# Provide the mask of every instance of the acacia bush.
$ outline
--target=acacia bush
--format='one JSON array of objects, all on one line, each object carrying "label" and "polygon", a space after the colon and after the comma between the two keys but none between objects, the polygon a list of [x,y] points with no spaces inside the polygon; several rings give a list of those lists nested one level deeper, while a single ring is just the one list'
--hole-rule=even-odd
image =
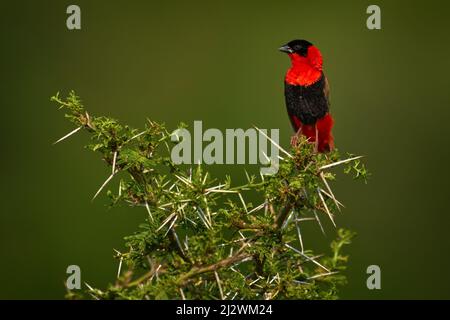
[{"label": "acacia bush", "polygon": [[[85,292],[69,291],[66,298],[123,299],[336,299],[338,286],[343,285],[346,279],[342,272],[346,269],[347,257],[342,252],[343,246],[350,243],[353,233],[343,229],[337,229],[337,237],[331,244],[331,252],[318,255],[303,246],[302,227],[304,223],[318,223],[321,229],[325,218],[334,224],[334,212],[342,206],[333,193],[329,182],[337,177],[330,169],[342,165],[345,173],[367,180],[368,173],[358,157],[350,155],[342,160],[337,150],[327,154],[316,154],[313,145],[302,139],[289,153],[279,146],[282,157],[277,174],[265,176],[246,176],[247,182],[243,185],[233,185],[231,176],[219,182],[200,165],[190,167],[175,165],[170,158],[171,133],[161,124],[148,119],[143,130],[139,131],[108,117],[93,117],[86,111],[80,99],[73,91],[65,98],[56,95],[50,99],[67,111],[66,117],[76,126],[75,130],[62,138],[58,142],[83,129],[90,132],[92,141],[86,147],[100,154],[107,165],[111,167],[111,173],[95,196],[114,183],[119,186],[107,192],[113,206],[121,204],[137,207],[147,212],[145,220],[134,234],[125,238],[126,252],[115,251],[119,264],[118,278],[106,289],[88,287]],[[249,193],[256,193],[261,203],[254,204],[244,200]]]}]

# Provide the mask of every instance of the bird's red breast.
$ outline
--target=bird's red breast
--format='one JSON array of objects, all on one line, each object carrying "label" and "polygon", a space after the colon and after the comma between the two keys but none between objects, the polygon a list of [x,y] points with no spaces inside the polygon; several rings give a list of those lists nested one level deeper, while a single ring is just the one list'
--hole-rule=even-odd
[{"label": "bird's red breast", "polygon": [[295,85],[308,86],[314,83],[319,80],[322,74],[322,67],[323,61],[322,56],[319,50],[314,46],[310,46],[308,49],[308,53],[306,57],[300,55],[296,53],[290,53],[289,56],[291,60],[292,64],[286,75],[285,80],[288,84]]}]

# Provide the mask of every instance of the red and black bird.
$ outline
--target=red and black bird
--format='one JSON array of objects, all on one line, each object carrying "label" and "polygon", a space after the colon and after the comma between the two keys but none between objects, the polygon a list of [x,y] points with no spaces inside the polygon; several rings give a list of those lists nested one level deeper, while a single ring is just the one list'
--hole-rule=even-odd
[{"label": "red and black bird", "polygon": [[296,133],[291,140],[291,144],[296,144],[299,135],[303,134],[310,142],[314,142],[316,151],[321,152],[328,152],[334,148],[334,143],[331,131],[334,121],[329,112],[329,86],[328,81],[322,69],[323,59],[319,49],[309,42],[305,40],[294,40],[279,48],[280,51],[287,53],[291,60],[291,65],[285,77],[285,98],[288,114],[293,127]]}]

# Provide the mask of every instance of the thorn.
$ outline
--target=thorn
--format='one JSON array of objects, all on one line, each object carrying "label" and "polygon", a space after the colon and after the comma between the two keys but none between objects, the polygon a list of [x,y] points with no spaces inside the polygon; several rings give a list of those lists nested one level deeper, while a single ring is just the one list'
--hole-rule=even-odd
[{"label": "thorn", "polygon": [[172,202],[168,202],[168,203],[163,204],[158,207],[158,208],[163,209],[166,207],[171,206],[174,204]]},{"label": "thorn", "polygon": [[83,128],[81,127],[79,127],[77,128],[64,136],[52,144],[55,145],[60,142],[64,140],[77,132]]},{"label": "thorn", "polygon": [[94,196],[93,197],[91,201],[95,200],[95,198],[99,195],[102,190],[109,182],[114,176],[115,175],[114,173],[109,176],[98,190]]},{"label": "thorn", "polygon": [[131,137],[128,141],[125,142],[127,143],[133,140],[146,133],[148,131],[144,131],[140,133],[135,135],[136,136]]},{"label": "thorn", "polygon": [[341,212],[339,204],[334,195],[324,175],[323,170],[321,173],[320,171],[320,176],[328,191],[330,193],[331,199],[333,199],[334,202],[339,212],[340,210]]},{"label": "thorn", "polygon": [[301,249],[301,252],[304,253],[304,249],[302,237],[300,227],[298,220],[298,215],[296,212],[295,216],[296,220],[295,221],[295,225],[297,230],[297,234],[299,241]]},{"label": "thorn", "polygon": [[213,191],[221,188],[225,186],[226,186],[226,184],[222,184],[220,185],[216,185],[218,186],[211,187],[205,190],[205,194],[207,194]]},{"label": "thorn", "polygon": [[362,156],[358,156],[356,157],[350,158],[326,165],[319,168],[319,170],[323,170],[326,169],[342,164],[355,160],[362,158],[364,157]]},{"label": "thorn", "polygon": [[262,279],[260,278],[264,279],[262,277],[258,276],[258,278],[250,283],[249,286],[251,286],[256,283],[260,280]]},{"label": "thorn", "polygon": [[224,296],[221,284],[220,283],[220,279],[218,274],[217,271],[214,271],[214,276],[215,274],[216,281],[218,285],[219,290],[222,301],[223,300],[225,299]]},{"label": "thorn", "polygon": [[205,203],[206,211],[207,214],[205,216],[208,220],[209,225],[212,226],[212,218],[210,210],[208,204],[207,198],[204,195],[203,199]]},{"label": "thorn", "polygon": [[[318,215],[315,209],[313,209],[313,212],[316,220],[319,225],[320,228],[324,236],[326,236],[325,232]],[[303,189],[305,196],[308,200],[309,196],[308,198],[308,191],[307,193],[306,189]]]},{"label": "thorn", "polygon": [[250,214],[256,211],[258,211],[265,207],[266,205],[265,201],[264,203],[263,203],[260,205],[254,208],[247,213]]},{"label": "thorn", "polygon": [[178,206],[177,207],[177,211],[182,213],[181,214],[180,216],[183,218],[184,218],[186,214],[185,215],[184,207],[188,206],[187,205],[187,203],[182,204],[184,205]]},{"label": "thorn", "polygon": [[181,293],[182,300],[186,300],[186,297],[185,296],[182,288],[178,289],[180,290],[180,295]]},{"label": "thorn", "polygon": [[95,291],[94,290],[89,284],[85,282],[86,287],[91,291]]},{"label": "thorn", "polygon": [[312,217],[308,217],[304,218],[297,218],[296,221],[298,222],[309,221],[313,221],[313,220],[315,221],[316,219]]},{"label": "thorn", "polygon": [[285,244],[285,246],[297,253],[299,254],[309,261],[313,262],[315,264],[323,269],[327,272],[330,272],[330,270],[325,267],[321,264],[315,260],[309,257],[308,256],[297,249],[293,247],[288,244]]},{"label": "thorn", "polygon": [[269,157],[268,157],[264,151],[261,151],[264,156],[266,159],[268,164],[270,164],[270,162],[271,162]]},{"label": "thorn", "polygon": [[[322,193],[326,195],[328,198],[332,198],[332,197],[329,193],[322,189],[320,189]],[[337,205],[338,203],[340,207],[345,208],[345,207],[340,201],[336,199]]]},{"label": "thorn", "polygon": [[188,235],[186,235],[185,238],[184,244],[186,252],[187,251],[189,251],[189,245],[188,241],[189,243]]},{"label": "thorn", "polygon": [[246,213],[248,214],[248,211],[246,205],[242,196],[241,193],[238,193],[239,199],[240,197],[241,203],[242,203]]},{"label": "thorn", "polygon": [[150,218],[151,218],[152,223],[154,220],[149,206],[147,201],[145,199],[145,206]]},{"label": "thorn", "polygon": [[209,192],[222,193],[239,193],[238,191],[232,190],[228,190],[217,189],[213,190],[209,190]]},{"label": "thorn", "polygon": [[120,276],[122,266],[123,258],[122,256],[121,256],[118,268],[117,277],[118,279]]},{"label": "thorn", "polygon": [[290,154],[285,150],[269,137],[261,130],[255,126],[256,130],[257,130],[271,142],[281,151],[287,155],[288,157],[292,158],[292,155]]},{"label": "thorn", "polygon": [[170,230],[172,230],[173,227],[175,223],[178,218],[178,216],[174,216],[176,217],[172,220],[172,222],[168,228],[164,236],[168,236],[167,235]]},{"label": "thorn", "polygon": [[287,218],[284,222],[282,226],[281,225],[281,229],[285,229],[288,225],[290,222],[290,221],[292,218],[294,211],[292,210],[289,214]]},{"label": "thorn", "polygon": [[335,227],[336,227],[336,225],[334,221],[333,217],[327,206],[325,201],[320,191],[320,189],[318,189],[318,193],[321,200],[325,208],[325,210],[330,219]]},{"label": "thorn", "polygon": [[175,177],[184,183],[188,186],[192,188],[194,188],[190,181],[188,180],[187,179],[175,174]]},{"label": "thorn", "polygon": [[205,185],[208,175],[208,172],[206,172],[204,178],[202,182],[202,185]]},{"label": "thorn", "polygon": [[311,284],[305,281],[293,280],[293,283],[300,285],[304,285]]},{"label": "thorn", "polygon": [[88,127],[92,129],[93,129],[93,126],[92,125],[90,116],[86,110],[85,114],[87,122],[86,120],[86,122]]},{"label": "thorn", "polygon": [[171,229],[177,244],[182,254],[185,255],[184,251],[181,245],[181,243],[177,234],[175,230],[173,229]]},{"label": "thorn", "polygon": [[335,272],[329,272],[316,275],[312,276],[306,279],[310,280],[322,277],[331,275],[339,273],[338,271],[333,271]]},{"label": "thorn", "polygon": [[244,169],[245,174],[248,182],[250,182],[250,180],[251,180],[247,171],[247,170]]},{"label": "thorn", "polygon": [[165,182],[161,187],[162,188],[163,188],[171,182],[169,180]]},{"label": "thorn", "polygon": [[156,231],[157,232],[159,232],[167,223],[171,221],[171,220],[176,214],[176,212],[173,213],[167,217],[163,223]]},{"label": "thorn", "polygon": [[115,172],[116,166],[117,155],[117,151],[115,151],[113,155],[112,170],[112,174],[116,173]]},{"label": "thorn", "polygon": [[197,207],[196,209],[201,221],[203,222],[208,229],[212,228],[211,227],[208,222],[208,221],[200,207]]},{"label": "thorn", "polygon": [[156,275],[157,280],[158,278],[159,280],[159,274],[158,272],[162,265],[160,264],[156,269],[154,273],[150,279],[151,282]]},{"label": "thorn", "polygon": [[325,237],[326,235],[326,234],[320,220],[318,215],[315,209],[313,210],[315,217],[316,221],[317,221],[322,232]]},{"label": "thorn", "polygon": [[315,137],[314,152],[317,153],[318,153],[319,140],[318,133],[318,129],[316,124],[314,125],[315,129]]},{"label": "thorn", "polygon": [[280,278],[279,277],[278,273],[277,272],[277,276],[276,274],[269,282],[269,284],[272,284],[273,282],[274,281]]},{"label": "thorn", "polygon": [[197,224],[196,222],[187,217],[185,217],[185,219],[192,223],[195,227]]}]

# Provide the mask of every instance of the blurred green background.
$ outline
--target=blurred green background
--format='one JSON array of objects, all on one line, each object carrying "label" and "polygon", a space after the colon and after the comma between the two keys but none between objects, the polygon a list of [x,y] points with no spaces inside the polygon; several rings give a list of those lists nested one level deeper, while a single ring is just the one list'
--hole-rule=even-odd
[{"label": "blurred green background", "polygon": [[[163,4],[149,1],[1,1],[1,135],[0,294],[1,299],[64,298],[65,267],[74,263],[81,267],[83,281],[102,288],[114,280],[117,267],[112,248],[123,249],[123,236],[133,233],[146,216],[145,210],[124,207],[108,210],[105,195],[92,202],[91,197],[110,173],[97,155],[82,149],[89,137],[84,133],[75,135],[60,145],[52,146],[54,141],[73,129],[48,98],[58,91],[76,90],[92,114],[112,116],[137,127],[142,127],[146,117],[165,122],[171,128],[181,120],[192,126],[193,120],[203,120],[204,128],[247,128],[254,124],[264,128],[280,128],[282,144],[288,146],[291,129],[285,110],[283,94],[283,76],[289,64],[288,58],[276,50],[280,45],[295,38],[308,39],[321,49],[332,90],[332,111],[336,121],[334,132],[340,151],[367,155],[366,163],[374,175],[369,184],[357,183],[344,176],[334,184],[335,192],[347,208],[337,219],[338,224],[356,231],[358,236],[350,247],[349,285],[342,289],[341,296],[348,299],[409,298],[450,298],[450,256],[448,194],[449,171],[446,164],[450,155],[448,125],[450,96],[447,77],[450,49],[448,38],[448,1],[376,1],[382,11],[382,30],[369,31],[366,27],[366,7],[376,2],[360,1],[172,1]],[[66,27],[66,7],[74,2],[82,8],[82,31],[69,31]],[[380,265],[382,273],[382,289],[371,291],[366,288],[366,267],[372,264]],[[309,247],[322,247],[332,239],[334,231],[328,226],[328,235],[325,239],[316,228],[308,233],[304,243]],[[212,169],[219,177],[228,171],[235,176],[244,176],[241,166],[221,166]]]}]

